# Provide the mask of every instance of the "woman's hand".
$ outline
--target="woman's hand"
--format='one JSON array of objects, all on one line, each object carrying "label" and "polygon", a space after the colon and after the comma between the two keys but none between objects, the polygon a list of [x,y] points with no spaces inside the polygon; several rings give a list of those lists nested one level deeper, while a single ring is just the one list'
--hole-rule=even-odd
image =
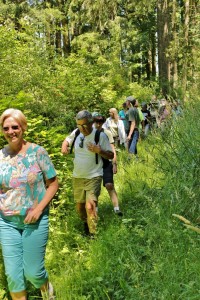
[{"label": "woman's hand", "polygon": [[33,209],[31,209],[29,210],[26,217],[24,221],[25,224],[31,224],[37,222],[40,217],[42,214],[42,210],[38,210],[37,207]]},{"label": "woman's hand", "polygon": [[58,189],[58,181],[56,176],[50,179],[46,179],[46,181],[45,182],[47,187],[46,192],[42,200],[37,205],[37,206],[29,210],[25,219],[24,222],[29,224],[37,222],[44,210],[49,204],[56,193]]}]

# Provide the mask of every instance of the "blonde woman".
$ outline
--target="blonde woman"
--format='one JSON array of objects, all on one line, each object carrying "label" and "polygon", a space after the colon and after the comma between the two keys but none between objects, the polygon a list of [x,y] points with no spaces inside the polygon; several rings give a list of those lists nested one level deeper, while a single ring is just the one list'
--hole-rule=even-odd
[{"label": "blonde woman", "polygon": [[7,144],[0,152],[0,240],[9,290],[11,295],[12,300],[27,300],[26,280],[29,280],[35,287],[40,289],[42,294],[43,299],[54,300],[53,286],[49,283],[48,275],[44,265],[45,252],[48,239],[48,224],[49,204],[54,196],[58,189],[58,183],[55,169],[45,149],[38,145],[24,140],[24,134],[27,128],[27,120],[23,113],[17,109],[10,108],[4,111],[0,117],[0,127]]},{"label": "blonde woman", "polygon": [[126,135],[123,121],[119,118],[118,112],[116,108],[111,108],[110,107],[109,112],[110,117],[106,119],[105,123],[103,124],[103,128],[104,128],[110,131],[113,137],[115,144],[116,147],[120,145],[126,144]]}]

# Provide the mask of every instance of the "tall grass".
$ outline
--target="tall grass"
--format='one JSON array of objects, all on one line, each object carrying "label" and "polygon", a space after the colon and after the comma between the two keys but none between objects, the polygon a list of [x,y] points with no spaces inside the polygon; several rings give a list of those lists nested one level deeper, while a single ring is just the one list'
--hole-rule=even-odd
[{"label": "tall grass", "polygon": [[198,218],[200,212],[199,199],[200,157],[200,134],[199,136],[200,129],[200,125],[198,109],[198,101],[188,103],[185,108],[183,117],[171,123],[161,136],[161,142],[157,142],[160,136],[155,140],[157,150],[159,153],[155,159],[157,167],[160,169],[165,176],[165,184],[163,188],[163,194],[165,197],[165,203],[173,209],[177,209],[181,213],[194,220]]},{"label": "tall grass", "polygon": [[185,228],[180,221],[173,217],[172,213],[179,213],[189,218],[194,222],[198,219],[199,211],[198,199],[199,155],[199,121],[197,111],[197,104],[192,103],[184,109],[184,116],[168,125],[164,131],[156,133],[147,140],[140,142],[139,147],[140,161],[128,161],[125,153],[119,153],[119,170],[115,178],[115,182],[124,215],[122,219],[116,218],[112,211],[112,205],[105,190],[102,190],[99,203],[99,232],[96,240],[91,241],[81,236],[81,224],[76,216],[74,209],[73,199],[68,201],[67,217],[58,221],[59,214],[58,207],[56,220],[53,225],[49,247],[49,253],[47,266],[50,270],[51,277],[56,289],[58,300],[79,299],[159,299],[199,299],[199,288],[198,283],[200,279],[199,270],[199,237],[196,233]]}]

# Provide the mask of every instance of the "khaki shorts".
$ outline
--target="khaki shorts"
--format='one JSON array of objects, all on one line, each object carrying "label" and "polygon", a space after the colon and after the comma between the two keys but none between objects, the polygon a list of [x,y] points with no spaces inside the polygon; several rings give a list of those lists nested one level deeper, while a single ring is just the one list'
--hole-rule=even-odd
[{"label": "khaki shorts", "polygon": [[82,203],[84,203],[89,200],[97,201],[100,194],[101,188],[102,176],[98,176],[91,179],[77,178],[73,178],[73,182],[74,198],[75,202]]}]

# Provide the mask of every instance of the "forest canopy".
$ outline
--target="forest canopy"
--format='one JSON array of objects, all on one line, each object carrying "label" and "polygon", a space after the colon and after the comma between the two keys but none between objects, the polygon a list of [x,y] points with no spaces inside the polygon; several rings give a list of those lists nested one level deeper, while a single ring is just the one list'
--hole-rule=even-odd
[{"label": "forest canopy", "polygon": [[184,102],[190,97],[188,92],[191,87],[198,89],[199,56],[199,13],[197,0],[178,1],[174,0],[111,1],[70,0],[50,1],[12,1],[0,0],[0,67],[0,98],[2,109],[12,106],[19,106],[40,114],[51,119],[51,123],[60,125],[64,123],[69,125],[67,129],[71,129],[73,116],[78,110],[83,109],[107,111],[108,106],[115,106],[119,108],[126,96],[133,95],[138,98],[140,102],[145,101],[149,102],[155,93],[158,97],[179,98]]}]

